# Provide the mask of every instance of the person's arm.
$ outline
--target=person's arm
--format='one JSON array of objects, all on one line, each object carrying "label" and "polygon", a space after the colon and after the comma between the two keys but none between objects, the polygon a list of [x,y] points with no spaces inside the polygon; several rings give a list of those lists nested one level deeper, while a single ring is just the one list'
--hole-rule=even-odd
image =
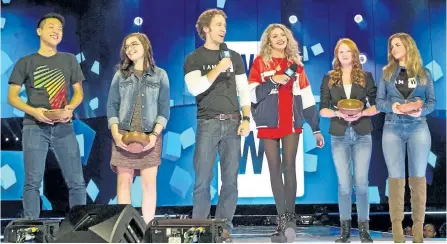
[{"label": "person's arm", "polygon": [[425,96],[425,101],[422,107],[421,114],[421,116],[425,116],[433,112],[436,106],[436,101],[434,89],[434,83],[430,72],[427,69],[425,70],[426,74],[426,79],[427,79],[425,92],[426,98]]},{"label": "person's arm", "polygon": [[320,86],[320,115],[323,117],[328,118],[339,117],[338,111],[333,110],[328,107],[330,107],[331,99],[331,95],[329,87],[329,83],[330,77],[329,75],[325,75]]},{"label": "person's arm", "polygon": [[366,86],[367,98],[370,105],[367,109],[363,110],[361,114],[363,116],[373,116],[380,112],[376,109],[376,96],[377,88],[374,81],[372,74],[370,72],[366,72],[366,78],[365,76]]},{"label": "person's arm", "polygon": [[158,114],[155,120],[155,125],[152,131],[149,135],[149,142],[143,149],[143,151],[149,150],[155,146],[157,140],[161,134],[163,129],[166,128],[170,115],[170,95],[169,80],[166,72],[163,69],[161,76],[159,95],[158,102]]},{"label": "person's arm", "polygon": [[240,99],[240,105],[242,109],[243,115],[244,116],[250,116],[250,110],[251,106],[250,95],[249,87],[247,79],[247,77],[245,74],[235,75],[237,91]]},{"label": "person's arm", "polygon": [[[108,95],[107,102],[107,108],[106,113],[108,122],[108,126],[111,130],[113,125],[119,123],[119,114],[120,102],[119,83],[120,71],[117,71],[114,76],[112,80]],[[113,130],[112,130],[112,134],[113,134]],[[116,132],[118,132],[117,129]]]},{"label": "person's arm", "polygon": [[74,55],[70,54],[71,58],[71,73],[70,82],[72,86],[73,91],[73,95],[70,102],[67,105],[69,108],[74,109],[80,105],[82,103],[84,94],[83,91],[82,83],[85,79],[81,68]]},{"label": "person's arm", "polygon": [[273,89],[278,88],[280,84],[274,81],[271,76],[264,81],[261,75],[261,65],[263,61],[261,56],[255,57],[255,59],[250,70],[248,81],[249,85],[248,88],[250,92],[250,99],[251,103],[256,104],[260,102],[266,98],[270,94]]},{"label": "person's arm", "polygon": [[73,93],[73,95],[69,104],[66,105],[72,109],[74,109],[77,107],[81,104],[83,100],[84,94],[83,92],[82,81],[80,81],[72,85]]},{"label": "person's arm", "polygon": [[36,108],[32,107],[21,100],[19,96],[19,93],[21,89],[21,86],[15,84],[11,84],[9,87],[8,96],[8,103],[12,106],[32,116],[38,120],[38,121],[49,124],[53,124],[53,123],[50,119],[46,118],[42,113],[48,109],[42,108]]},{"label": "person's arm", "polygon": [[319,122],[319,118],[314,97],[311,88],[310,84],[304,70],[300,73],[299,78],[299,84],[301,91],[301,95],[303,107],[303,115],[305,119],[312,129],[312,130],[314,134],[319,133],[320,133]]},{"label": "person's arm", "polygon": [[21,88],[24,84],[27,77],[26,70],[26,62],[24,59],[20,59],[15,65],[12,73],[8,82],[10,84],[8,92],[8,103],[12,106],[19,110],[20,110],[33,117],[39,121],[44,123],[53,124],[51,120],[47,118],[43,115],[43,111],[48,110],[45,108],[35,108],[27,104],[20,99],[19,95]]},{"label": "person's arm", "polygon": [[[377,93],[375,103],[376,101],[376,109],[380,111],[381,112],[388,113],[392,113],[393,111],[392,106],[393,108],[393,104],[391,104],[391,102],[387,100],[387,93],[386,82],[383,76],[382,76],[378,83],[377,88]],[[387,81],[390,82],[392,81]]]},{"label": "person's arm", "polygon": [[[250,92],[247,78],[245,70],[245,66],[239,53],[233,52],[233,57],[235,77],[236,89],[237,93],[239,97],[239,104],[241,108],[243,117],[247,117],[250,118],[251,101],[250,100]],[[250,130],[249,126],[251,121],[243,119],[238,129],[238,135],[248,136]]]},{"label": "person's arm", "polygon": [[[75,109],[82,103],[84,94],[83,91],[82,82],[85,79],[82,72],[81,68],[74,55],[70,54],[70,68],[71,72],[70,83],[72,87],[73,91],[73,95],[69,103],[65,104],[65,108],[66,110],[67,108],[70,113],[67,117],[60,120],[54,122],[60,122],[65,123],[71,121],[73,116],[73,110]],[[67,91],[65,92],[69,92],[68,84],[66,87]]]},{"label": "person's arm", "polygon": [[153,131],[157,136],[160,135],[163,129],[166,128],[170,115],[170,90],[169,79],[167,74],[163,69],[160,85],[159,97],[158,102],[158,115],[155,121],[155,126],[153,130]]},{"label": "person's arm", "polygon": [[208,72],[206,75],[202,75],[201,72],[202,68],[200,64],[197,63],[193,55],[189,55],[186,59],[184,66],[184,78],[189,92],[194,96],[199,95],[209,89],[214,82],[220,74],[226,70],[231,66],[231,62],[230,58],[226,58],[222,59],[216,67]]},{"label": "person's arm", "polygon": [[107,106],[106,115],[107,113],[108,126],[111,131],[112,136],[114,141],[117,146],[127,151],[127,147],[121,140],[123,135],[120,134],[118,126],[119,120],[120,97],[119,88],[120,71],[117,71],[114,76],[112,80],[111,87],[110,85],[107,101]]}]

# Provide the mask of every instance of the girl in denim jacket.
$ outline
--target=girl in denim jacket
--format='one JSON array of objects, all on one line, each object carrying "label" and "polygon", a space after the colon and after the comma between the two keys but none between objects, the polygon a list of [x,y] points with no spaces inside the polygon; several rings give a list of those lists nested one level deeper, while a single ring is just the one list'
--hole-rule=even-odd
[{"label": "girl in denim jacket", "polygon": [[[405,33],[397,33],[390,37],[388,43],[388,63],[383,70],[383,75],[378,85],[378,90],[376,99],[377,109],[386,113],[382,142],[383,151],[388,170],[389,209],[392,226],[393,238],[395,242],[405,242],[402,225],[404,214],[405,168],[405,159],[406,149],[408,152],[409,181],[411,192],[411,199],[413,226],[413,242],[423,242],[423,224],[425,215],[426,193],[426,180],[425,175],[431,144],[431,137],[425,116],[431,113],[435,107],[435,98],[432,79],[429,72],[424,69],[418,49],[412,37]],[[405,108],[412,104],[423,105],[420,109],[409,111]]]},{"label": "girl in denim jacket", "polygon": [[[143,217],[146,223],[154,218],[156,203],[156,179],[158,167],[161,162],[161,132],[166,126],[170,113],[169,83],[167,75],[163,69],[156,67],[153,57],[151,44],[146,35],[141,33],[132,33],[124,39],[121,50],[121,61],[115,74],[109,92],[107,106],[108,123],[113,139],[111,165],[113,171],[117,173],[117,204],[131,204],[131,187],[134,174],[141,175],[142,191],[142,209]],[[122,136],[131,131],[141,132],[149,135],[150,143],[139,153],[133,153],[130,146],[123,143]]]}]

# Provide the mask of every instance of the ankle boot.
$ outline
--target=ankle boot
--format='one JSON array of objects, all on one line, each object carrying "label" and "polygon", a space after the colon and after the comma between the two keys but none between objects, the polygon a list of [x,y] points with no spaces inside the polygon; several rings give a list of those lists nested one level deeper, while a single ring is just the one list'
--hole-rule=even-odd
[{"label": "ankle boot", "polygon": [[405,243],[405,238],[403,234],[402,222],[404,217],[404,204],[405,182],[405,178],[388,178],[388,194],[389,206],[390,218],[392,225],[392,229],[393,239],[395,243]]},{"label": "ankle boot", "polygon": [[351,220],[340,220],[341,232],[340,237],[334,241],[337,243],[350,243],[351,227]]},{"label": "ankle boot", "polygon": [[426,198],[426,177],[410,177],[409,182],[411,194],[411,203],[412,215],[413,225],[412,229],[413,233],[413,243],[423,243],[423,226],[425,218]]},{"label": "ankle boot", "polygon": [[276,231],[271,237],[271,242],[274,243],[284,243],[288,240],[287,239],[284,232],[286,227],[287,219],[285,212],[284,214],[278,215],[277,218],[277,226]]},{"label": "ankle boot", "polygon": [[358,222],[359,234],[361,242],[362,243],[373,243],[373,241],[369,233],[369,221]]},{"label": "ankle boot", "polygon": [[295,240],[296,236],[296,217],[295,213],[286,213],[285,216],[286,216],[286,220],[284,233],[286,237],[288,243],[292,243]]}]

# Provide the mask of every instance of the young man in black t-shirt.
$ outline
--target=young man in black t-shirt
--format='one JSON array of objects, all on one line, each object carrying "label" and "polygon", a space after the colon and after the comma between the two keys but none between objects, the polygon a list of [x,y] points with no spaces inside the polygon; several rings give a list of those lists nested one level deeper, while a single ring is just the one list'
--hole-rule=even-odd
[{"label": "young man in black t-shirt", "polygon": [[[50,13],[41,18],[37,26],[37,33],[40,38],[40,47],[38,52],[21,58],[16,64],[9,80],[8,102],[16,108],[26,113],[23,123],[22,140],[24,159],[25,182],[23,196],[24,217],[38,218],[40,211],[40,196],[39,191],[43,178],[47,153],[49,148],[52,148],[66,181],[69,191],[69,197],[70,207],[77,205],[86,205],[86,193],[79,148],[71,122],[72,112],[82,101],[83,97],[82,82],[85,78],[73,54],[57,52],[57,45],[62,41],[64,18],[58,14]],[[48,119],[43,112],[52,109],[62,109],[64,108],[70,111],[65,118],[55,121]],[[28,99],[26,104],[18,97],[22,85],[25,86]],[[73,90],[73,95],[70,102],[68,102],[70,90],[69,85]]]},{"label": "young man in black t-shirt", "polygon": [[[250,101],[247,78],[241,55],[232,50],[228,50],[230,57],[219,50],[219,46],[223,43],[226,32],[226,15],[222,10],[211,9],[202,13],[199,17],[196,25],[197,31],[201,38],[205,40],[205,44],[188,55],[184,64],[185,81],[190,93],[196,96],[197,110],[197,121],[196,143],[194,159],[195,178],[193,212],[193,218],[207,218],[210,211],[210,184],[213,177],[214,164],[217,151],[220,156],[222,186],[216,210],[215,218],[224,218],[229,220],[228,227],[232,227],[231,222],[236,208],[238,194],[237,181],[241,151],[241,136],[247,136],[250,131],[249,127],[250,115]],[[242,107],[242,118],[238,108]]]}]

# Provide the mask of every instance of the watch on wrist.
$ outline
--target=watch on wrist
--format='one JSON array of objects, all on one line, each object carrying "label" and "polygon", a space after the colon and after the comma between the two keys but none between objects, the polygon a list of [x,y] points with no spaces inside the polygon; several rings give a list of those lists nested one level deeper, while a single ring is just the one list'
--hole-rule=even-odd
[{"label": "watch on wrist", "polygon": [[243,115],[242,120],[246,120],[246,121],[250,122],[250,117],[248,116],[244,116]]}]

